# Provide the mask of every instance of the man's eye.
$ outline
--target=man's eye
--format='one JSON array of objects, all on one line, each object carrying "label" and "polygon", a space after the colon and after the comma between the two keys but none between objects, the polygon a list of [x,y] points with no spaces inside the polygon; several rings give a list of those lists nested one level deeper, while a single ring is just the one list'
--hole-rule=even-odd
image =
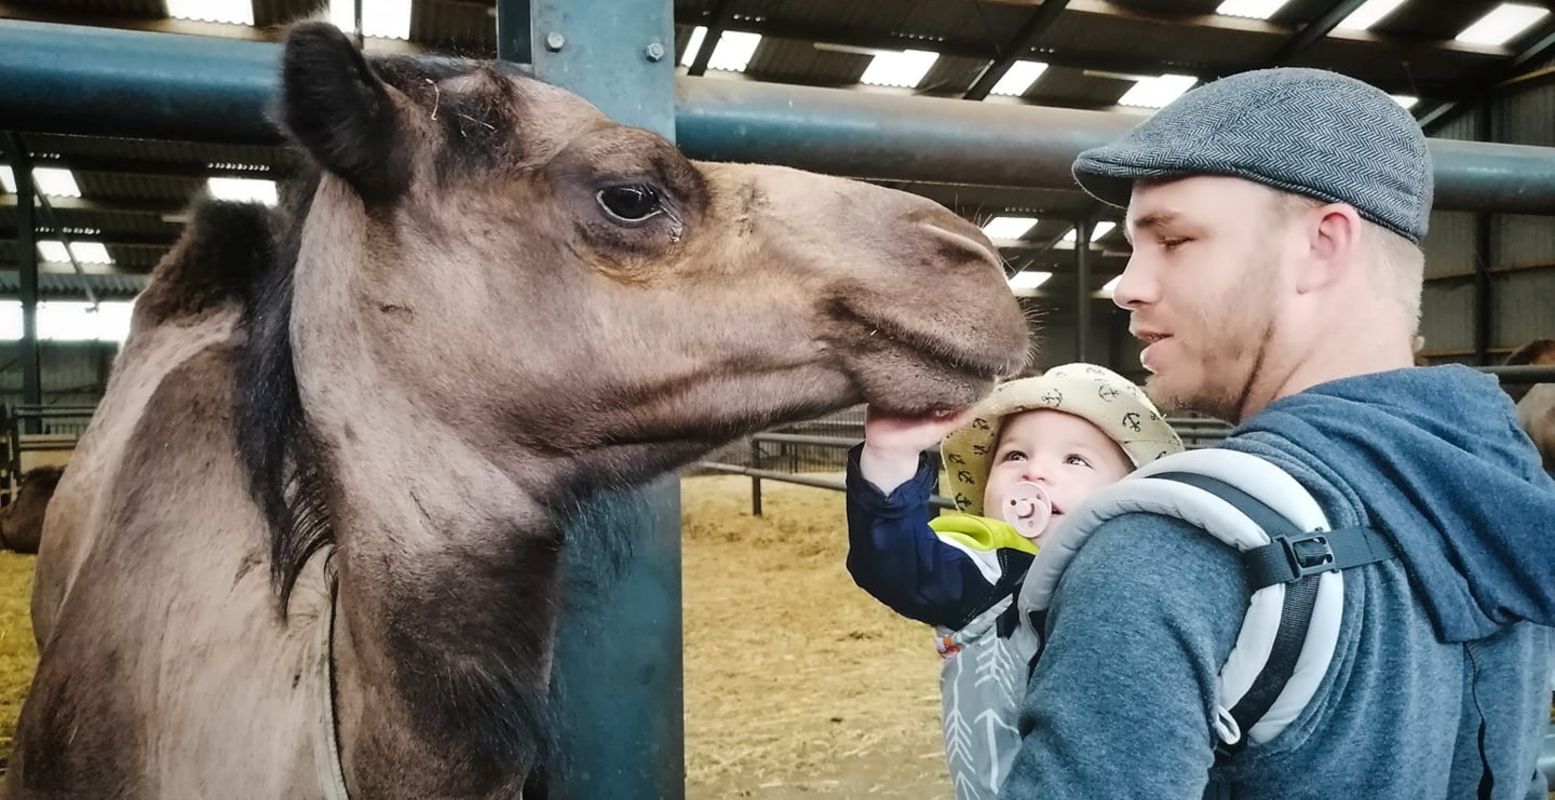
[{"label": "man's eye", "polygon": [[1170,238],[1161,240],[1162,249],[1169,252],[1173,251],[1189,241],[1187,238]]}]

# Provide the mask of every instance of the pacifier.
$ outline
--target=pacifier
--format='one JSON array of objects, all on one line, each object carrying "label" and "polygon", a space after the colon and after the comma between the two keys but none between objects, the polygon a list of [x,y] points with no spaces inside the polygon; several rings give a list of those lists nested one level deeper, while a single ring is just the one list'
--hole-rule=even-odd
[{"label": "pacifier", "polygon": [[1019,534],[1029,539],[1036,540],[1044,532],[1051,518],[1051,503],[1044,489],[1038,484],[1026,481],[1013,484],[1006,496],[1004,506],[1001,510],[1004,521],[1011,525]]}]

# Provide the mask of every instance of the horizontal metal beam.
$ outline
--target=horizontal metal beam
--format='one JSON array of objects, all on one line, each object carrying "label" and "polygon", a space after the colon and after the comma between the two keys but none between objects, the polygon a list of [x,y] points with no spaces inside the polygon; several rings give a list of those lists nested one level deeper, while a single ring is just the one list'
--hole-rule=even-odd
[{"label": "horizontal metal beam", "polygon": [[[1139,115],[925,98],[911,98],[786,85],[685,79],[681,83],[677,114],[677,139],[685,151],[704,159],[777,163],[852,177],[895,178],[933,182],[1062,188],[1073,187],[1071,164],[1081,150],[1109,142],[1144,119]],[[1555,150],[1537,147],[1434,139],[1429,142],[1436,169],[1436,208],[1443,210],[1479,210],[1512,213],[1555,214]]]},{"label": "horizontal metal beam", "polygon": [[[53,210],[61,212],[151,214],[176,214],[188,209],[188,201],[161,199],[119,200],[101,201],[72,197],[48,197]],[[15,208],[18,203],[17,196],[13,194],[0,195],[0,208]],[[4,88],[0,85],[0,94],[4,94]]]},{"label": "horizontal metal beam", "polygon": [[[702,159],[774,163],[853,177],[1072,189],[1071,164],[1081,150],[1110,141],[1143,119],[1142,115],[1049,108],[690,77],[678,81],[676,119],[678,143],[686,153]],[[67,133],[224,141],[273,142],[279,138],[264,113],[275,91],[279,46],[0,20],[0,128]],[[1555,214],[1555,149],[1433,139],[1438,209]]]},{"label": "horizontal metal beam", "polygon": [[[846,487],[843,481],[830,479],[817,478],[791,473],[757,469],[736,465],[714,462],[697,462],[694,468],[707,471],[747,476],[777,482],[787,483],[837,491],[845,491]],[[936,507],[954,509],[954,503],[951,499],[934,494],[930,500],[930,504]]]}]

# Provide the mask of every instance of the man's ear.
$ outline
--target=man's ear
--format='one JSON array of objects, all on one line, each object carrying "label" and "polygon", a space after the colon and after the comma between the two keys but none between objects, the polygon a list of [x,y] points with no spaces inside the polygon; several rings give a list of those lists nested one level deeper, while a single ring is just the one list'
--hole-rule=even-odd
[{"label": "man's ear", "polygon": [[1306,238],[1307,256],[1297,277],[1297,291],[1305,294],[1326,288],[1344,279],[1354,265],[1363,236],[1362,221],[1355,209],[1347,204],[1336,203],[1322,206],[1310,212],[1312,216],[1305,220],[1300,229]]},{"label": "man's ear", "polygon": [[345,180],[367,203],[386,203],[398,198],[409,186],[410,172],[404,146],[405,126],[396,111],[390,88],[380,79],[354,44],[336,27],[319,21],[297,25],[287,37],[282,62],[282,119],[287,130],[323,168]]}]

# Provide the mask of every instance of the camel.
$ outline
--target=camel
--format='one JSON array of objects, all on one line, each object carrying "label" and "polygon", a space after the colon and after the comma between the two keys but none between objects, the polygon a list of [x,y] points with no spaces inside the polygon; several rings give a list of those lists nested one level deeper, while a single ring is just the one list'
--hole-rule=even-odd
[{"label": "camel", "polygon": [[8,549],[22,554],[37,554],[42,532],[45,511],[61,477],[63,466],[46,466],[32,469],[23,474],[18,484],[15,499],[0,511],[0,550]]},{"label": "camel", "polygon": [[558,558],[565,547],[603,546],[565,523],[595,493],[640,485],[742,435],[866,401],[892,414],[925,415],[968,407],[1024,365],[1030,333],[991,244],[975,226],[928,200],[885,188],[770,166],[691,162],[656,134],[613,123],[580,98],[494,63],[365,57],[336,28],[310,22],[289,31],[282,52],[278,122],[310,165],[272,215],[260,206],[204,203],[145,288],[106,393],[49,508],[32,607],[41,660],[20,720],[7,778],[10,798],[514,798],[547,755],[547,692],[558,613]]}]

